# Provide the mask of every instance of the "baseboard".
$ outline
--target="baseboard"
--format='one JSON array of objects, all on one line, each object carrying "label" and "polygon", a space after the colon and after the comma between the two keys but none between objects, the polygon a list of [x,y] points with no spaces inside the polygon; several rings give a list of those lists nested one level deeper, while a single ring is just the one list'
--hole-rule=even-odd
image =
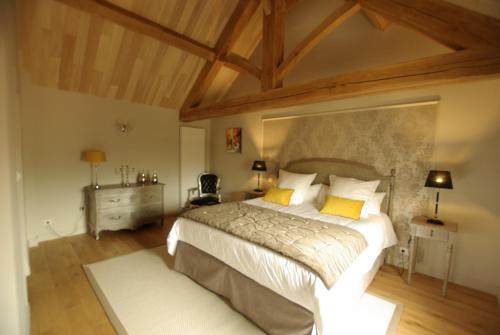
[{"label": "baseboard", "polygon": [[[48,241],[58,239],[64,237],[61,237],[52,232],[49,232],[49,233],[41,235],[37,235],[29,239],[28,240],[28,244],[30,248],[38,246],[40,242]],[[70,236],[79,235],[87,233],[87,229],[85,225],[76,230],[73,234],[67,236]]]}]

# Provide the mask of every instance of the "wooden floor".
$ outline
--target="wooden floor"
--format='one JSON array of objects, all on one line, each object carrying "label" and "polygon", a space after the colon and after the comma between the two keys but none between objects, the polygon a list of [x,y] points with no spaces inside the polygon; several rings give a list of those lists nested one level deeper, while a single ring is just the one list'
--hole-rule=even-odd
[{"label": "wooden floor", "polygon": [[[148,226],[134,232],[123,231],[102,233],[100,242],[87,235],[81,235],[42,243],[37,247],[30,249],[30,254],[32,274],[28,281],[30,302],[32,309],[32,334],[115,334],[113,329],[82,270],[81,265],[95,262],[143,249],[163,245],[173,219],[168,219],[163,228],[157,226]],[[404,304],[404,309],[398,329],[398,334],[437,334],[441,335],[480,334],[500,334],[500,316],[495,297],[471,289],[451,284],[447,298],[440,297],[441,281],[425,276],[417,274],[413,277],[412,286],[406,285],[394,267],[384,266],[378,274],[369,289],[370,292]]]}]

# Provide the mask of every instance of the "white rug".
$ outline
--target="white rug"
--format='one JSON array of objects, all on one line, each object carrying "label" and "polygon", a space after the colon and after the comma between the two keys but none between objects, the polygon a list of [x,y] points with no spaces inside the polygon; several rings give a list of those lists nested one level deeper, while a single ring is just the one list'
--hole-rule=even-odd
[{"label": "white rug", "polygon": [[[164,247],[144,250],[93,264],[83,266],[88,278],[118,334],[139,335],[202,335],[265,334],[240,314],[232,309],[220,297],[200,286],[185,276],[169,269],[166,264],[166,251]],[[360,334],[385,335],[395,334],[398,321],[403,306],[366,293],[363,297],[355,313],[356,321],[352,323],[359,329],[349,329],[348,335]]]}]

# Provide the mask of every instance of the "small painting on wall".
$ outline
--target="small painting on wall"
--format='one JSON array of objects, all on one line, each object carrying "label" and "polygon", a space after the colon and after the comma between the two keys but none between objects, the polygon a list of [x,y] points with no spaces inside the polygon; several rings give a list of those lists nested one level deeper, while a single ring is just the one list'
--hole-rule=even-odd
[{"label": "small painting on wall", "polygon": [[241,144],[242,136],[242,129],[240,128],[227,128],[226,131],[226,152],[233,153],[241,153],[242,148],[241,150],[242,142]]}]

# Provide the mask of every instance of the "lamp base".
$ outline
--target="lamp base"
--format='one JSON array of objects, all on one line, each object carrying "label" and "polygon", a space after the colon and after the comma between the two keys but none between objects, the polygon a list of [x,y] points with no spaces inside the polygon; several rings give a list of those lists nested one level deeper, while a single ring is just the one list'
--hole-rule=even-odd
[{"label": "lamp base", "polygon": [[254,189],[253,191],[260,193],[261,193],[265,192],[261,189]]},{"label": "lamp base", "polygon": [[440,225],[444,225],[443,221],[442,221],[438,219],[430,218],[425,222],[432,224]]}]

